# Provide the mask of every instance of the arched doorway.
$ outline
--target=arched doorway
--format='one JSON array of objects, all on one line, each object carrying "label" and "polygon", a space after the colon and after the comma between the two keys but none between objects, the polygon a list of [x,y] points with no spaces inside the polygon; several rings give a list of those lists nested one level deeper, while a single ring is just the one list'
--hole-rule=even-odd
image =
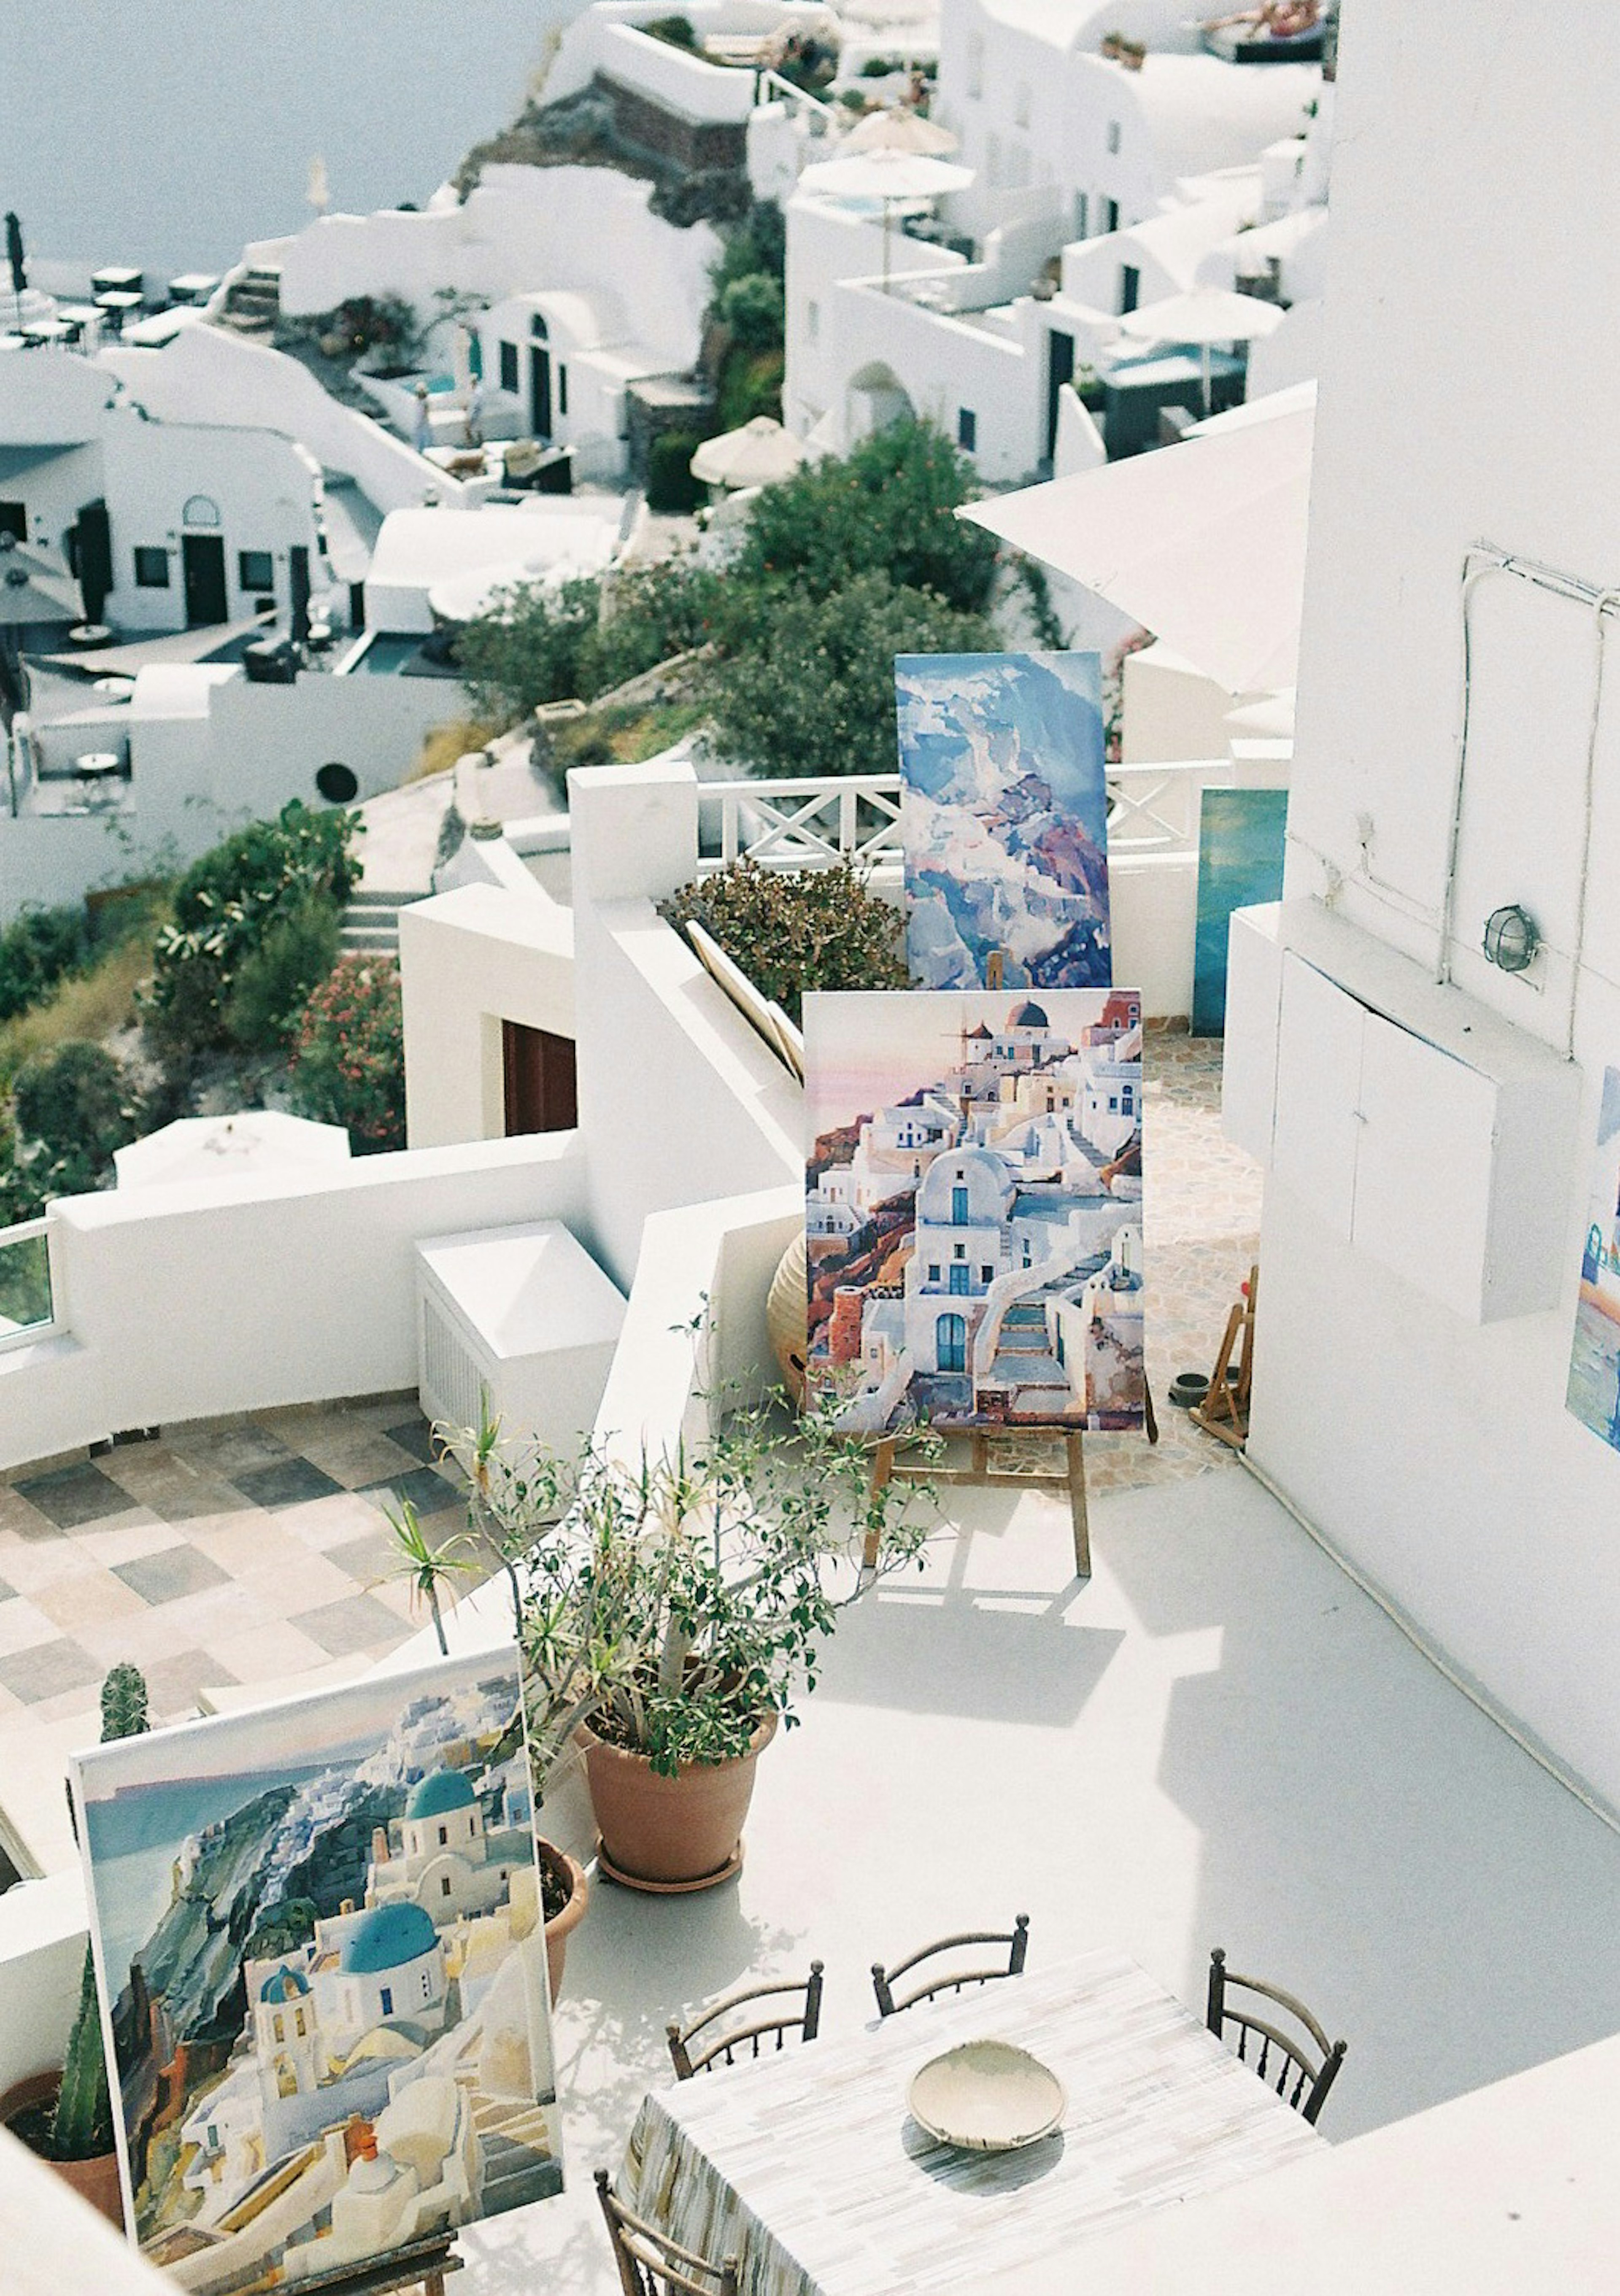
[{"label": "arched doorway", "polygon": [[860,369],[850,381],[846,396],[846,433],[850,445],[896,422],[915,420],[915,410],[911,398],[889,365],[876,361]]},{"label": "arched doorway", "polygon": [[539,442],[549,442],[553,423],[551,366],[547,324],[544,316],[538,313],[531,316],[530,353],[530,421],[531,435]]}]

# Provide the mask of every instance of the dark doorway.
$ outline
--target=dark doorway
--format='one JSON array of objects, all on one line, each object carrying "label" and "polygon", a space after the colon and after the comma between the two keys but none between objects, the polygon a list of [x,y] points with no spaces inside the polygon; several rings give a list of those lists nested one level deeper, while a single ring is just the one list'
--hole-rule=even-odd
[{"label": "dark doorway", "polygon": [[573,1128],[578,1120],[575,1044],[552,1032],[502,1020],[505,1134],[509,1136]]},{"label": "dark doorway", "polygon": [[1135,311],[1139,306],[1140,288],[1140,274],[1139,266],[1121,266],[1120,315],[1126,316]]},{"label": "dark doorway", "polygon": [[28,539],[28,516],[26,505],[21,502],[0,501],[0,534],[9,534],[18,541],[26,543]]},{"label": "dark doorway", "polygon": [[1048,461],[1054,455],[1058,425],[1059,393],[1064,385],[1072,381],[1075,367],[1074,340],[1073,335],[1053,329],[1048,334],[1048,400],[1045,455]]},{"label": "dark doorway", "polygon": [[530,432],[537,440],[549,440],[553,423],[551,360],[546,340],[547,332],[545,317],[536,315],[530,321]]},{"label": "dark doorway", "polygon": [[182,539],[184,586],[187,627],[194,627],[221,623],[227,619],[227,599],[224,539],[220,536],[185,534]]}]

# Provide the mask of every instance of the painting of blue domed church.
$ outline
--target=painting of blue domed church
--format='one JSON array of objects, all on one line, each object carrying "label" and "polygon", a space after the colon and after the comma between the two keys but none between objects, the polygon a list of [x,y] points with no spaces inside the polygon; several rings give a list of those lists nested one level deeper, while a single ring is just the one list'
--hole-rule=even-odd
[{"label": "painting of blue domed church", "polygon": [[181,2287],[213,2296],[241,2289],[298,2288],[457,2226],[556,2194],[562,2177],[533,1812],[515,1654],[498,1651],[95,1748],[73,1764],[129,2222],[144,2253]]},{"label": "painting of blue domed church", "polygon": [[1001,985],[1053,990],[1109,986],[1112,977],[1106,824],[1108,808],[1099,658],[1092,652],[898,657],[895,663],[909,968],[917,986],[933,989],[982,988],[995,980],[989,961],[998,958]]},{"label": "painting of blue domed church", "polygon": [[925,1422],[942,1431],[1040,1426],[1071,1430],[1140,1427],[1144,1413],[1141,1009],[1137,992],[1106,988],[1010,996],[1004,993],[813,993],[804,998],[808,1153],[806,1207],[810,1382],[849,1432],[872,1436]]}]

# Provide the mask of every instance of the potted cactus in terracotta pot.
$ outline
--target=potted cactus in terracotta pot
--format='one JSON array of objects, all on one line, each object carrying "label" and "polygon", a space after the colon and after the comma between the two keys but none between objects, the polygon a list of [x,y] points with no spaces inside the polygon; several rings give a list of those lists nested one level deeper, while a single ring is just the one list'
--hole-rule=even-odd
[{"label": "potted cactus in terracotta pot", "polygon": [[[51,2164],[59,2176],[122,2230],[124,2217],[93,1954],[86,1941],[78,2005],[61,2072],[43,2073],[17,2085],[0,2098],[0,2123]],[[149,1727],[147,1686],[138,1669],[126,1663],[113,1667],[103,1683],[101,1698],[103,1742],[143,1733]]]},{"label": "potted cactus in terracotta pot", "polygon": [[[757,1759],[780,1726],[793,1726],[794,1698],[814,1685],[818,1654],[841,1609],[881,1576],[917,1558],[926,1536],[926,1488],[895,1481],[874,1489],[869,1453],[818,1409],[793,1423],[775,1397],[761,1406],[730,1412],[704,1444],[657,1456],[588,1447],[577,1460],[503,1442],[484,1428],[474,1476],[482,1535],[498,1545],[511,1573],[539,1792],[565,1760],[582,1759],[598,1833],[598,1870],[628,1886],[661,1892],[709,1888],[736,1873]],[[875,1570],[859,1564],[869,1541],[877,1558]]]}]

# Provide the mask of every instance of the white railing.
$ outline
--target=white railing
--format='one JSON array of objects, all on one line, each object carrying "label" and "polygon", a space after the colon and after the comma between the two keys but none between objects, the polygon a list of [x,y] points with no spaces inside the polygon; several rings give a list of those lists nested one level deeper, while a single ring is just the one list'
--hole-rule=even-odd
[{"label": "white railing", "polygon": [[796,86],[772,69],[765,68],[759,71],[756,81],[756,102],[762,104],[774,100],[784,103],[791,119],[802,112],[808,114],[814,127],[826,127],[836,119],[837,108]]},{"label": "white railing", "polygon": [[0,1231],[0,1351],[37,1339],[53,1329],[56,1322],[47,1221],[41,1218]]},{"label": "white railing", "polygon": [[[901,780],[897,774],[772,781],[754,780],[699,783],[699,874],[707,874],[745,857],[763,866],[785,869],[822,866],[846,859],[868,866],[900,864],[902,857],[900,822]],[[1109,854],[1112,859],[1195,855],[1197,849],[1200,794],[1205,783],[1221,775],[1221,764],[1200,760],[1110,766],[1107,772]]]}]

